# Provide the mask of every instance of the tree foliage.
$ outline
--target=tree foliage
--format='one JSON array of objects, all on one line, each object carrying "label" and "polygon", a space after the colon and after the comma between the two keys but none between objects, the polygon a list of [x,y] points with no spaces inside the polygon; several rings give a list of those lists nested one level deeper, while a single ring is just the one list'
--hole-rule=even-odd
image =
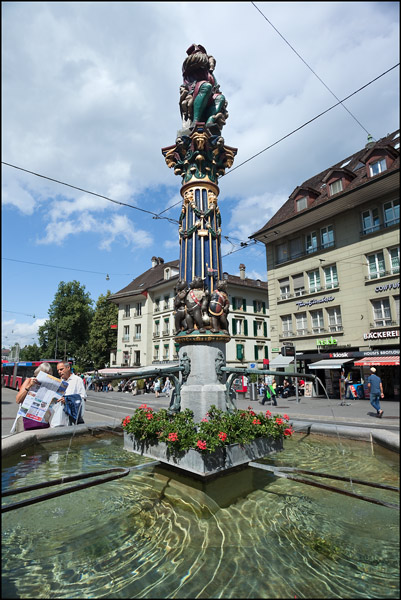
[{"label": "tree foliage", "polygon": [[27,345],[23,347],[20,351],[19,360],[24,361],[38,361],[43,358],[42,353],[40,348],[36,343],[31,345]]},{"label": "tree foliage", "polygon": [[116,347],[116,330],[109,327],[113,324],[116,324],[118,319],[118,307],[108,299],[112,293],[108,290],[106,295],[100,295],[96,304],[94,315],[90,326],[89,343],[90,352],[95,370],[103,367],[110,362],[110,350]]},{"label": "tree foliage", "polygon": [[93,301],[85,290],[85,286],[75,280],[71,282],[60,282],[53,301],[48,311],[49,318],[45,322],[38,330],[38,337],[42,353],[48,358],[62,358],[75,357],[80,348],[88,344],[89,330],[93,315]]}]

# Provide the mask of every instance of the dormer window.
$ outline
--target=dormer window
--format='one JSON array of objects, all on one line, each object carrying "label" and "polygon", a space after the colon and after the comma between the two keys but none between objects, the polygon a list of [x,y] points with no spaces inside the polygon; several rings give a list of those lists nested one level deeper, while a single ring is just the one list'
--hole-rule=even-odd
[{"label": "dormer window", "polygon": [[171,274],[170,269],[171,268],[165,268],[164,271],[164,279],[166,280],[170,279]]},{"label": "dormer window", "polygon": [[330,195],[333,195],[338,193],[342,191],[343,189],[343,184],[341,179],[340,179],[333,182],[329,185],[330,191]]},{"label": "dormer window", "polygon": [[299,212],[304,209],[307,208],[307,197],[304,196],[296,200],[296,208],[297,212]]},{"label": "dormer window", "polygon": [[376,161],[369,164],[370,176],[374,176],[387,170],[386,158],[382,158],[382,159]]}]

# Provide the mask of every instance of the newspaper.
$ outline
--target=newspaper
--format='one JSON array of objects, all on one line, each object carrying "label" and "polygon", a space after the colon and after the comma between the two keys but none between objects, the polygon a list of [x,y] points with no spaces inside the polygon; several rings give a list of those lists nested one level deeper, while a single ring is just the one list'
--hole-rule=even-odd
[{"label": "newspaper", "polygon": [[53,406],[61,397],[65,392],[68,386],[68,382],[40,371],[36,378],[40,383],[40,385],[35,385],[31,387],[26,396],[18,411],[17,416],[22,416],[38,422],[48,422],[51,415]]}]

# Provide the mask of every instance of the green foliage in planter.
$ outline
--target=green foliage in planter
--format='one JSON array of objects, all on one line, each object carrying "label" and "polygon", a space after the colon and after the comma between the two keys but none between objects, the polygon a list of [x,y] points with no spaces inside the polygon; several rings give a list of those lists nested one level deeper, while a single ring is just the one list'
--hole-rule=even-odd
[{"label": "green foliage in planter", "polygon": [[139,440],[153,443],[158,441],[166,443],[170,451],[178,453],[192,448],[202,452],[212,452],[221,447],[232,444],[244,444],[252,442],[256,438],[271,438],[276,440],[293,434],[288,422],[290,418],[286,415],[273,417],[270,411],[256,414],[249,406],[247,410],[236,410],[232,413],[225,412],[212,406],[204,419],[199,423],[195,423],[193,419],[193,412],[188,409],[171,416],[164,408],[155,413],[152,408],[143,403],[134,413],[132,417],[127,416],[122,422],[122,427],[127,433],[132,434]]}]

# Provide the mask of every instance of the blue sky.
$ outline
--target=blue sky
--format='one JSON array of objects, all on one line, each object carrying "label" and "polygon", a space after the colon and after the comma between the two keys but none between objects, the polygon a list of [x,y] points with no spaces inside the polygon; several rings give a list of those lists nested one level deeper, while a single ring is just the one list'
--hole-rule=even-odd
[{"label": "blue sky", "polygon": [[[2,7],[2,104],[2,161],[158,214],[179,200],[180,180],[165,164],[160,148],[173,144],[181,124],[178,104],[182,62],[191,43],[200,43],[217,59],[215,74],[228,101],[229,118],[222,132],[227,144],[238,148],[235,167],[335,104],[336,99],[284,41],[282,35],[339,99],[345,98],[399,62],[399,2],[255,2],[271,24],[267,22],[251,2],[160,2],[3,2]],[[2,169],[2,345],[7,347],[17,341],[22,345],[35,342],[38,327],[44,322],[60,281],[80,280],[95,302],[101,293],[118,291],[150,266],[153,254],[168,261],[178,259],[177,225],[4,165]],[[237,275],[240,262],[246,265],[247,275],[267,280],[265,250],[259,243],[233,253],[278,210],[298,184],[365,146],[368,131],[376,140],[399,128],[399,71],[397,67],[345,102],[353,117],[340,105],[220,180],[220,204],[223,234],[223,269]],[[177,220],[180,206],[164,214]]]}]

